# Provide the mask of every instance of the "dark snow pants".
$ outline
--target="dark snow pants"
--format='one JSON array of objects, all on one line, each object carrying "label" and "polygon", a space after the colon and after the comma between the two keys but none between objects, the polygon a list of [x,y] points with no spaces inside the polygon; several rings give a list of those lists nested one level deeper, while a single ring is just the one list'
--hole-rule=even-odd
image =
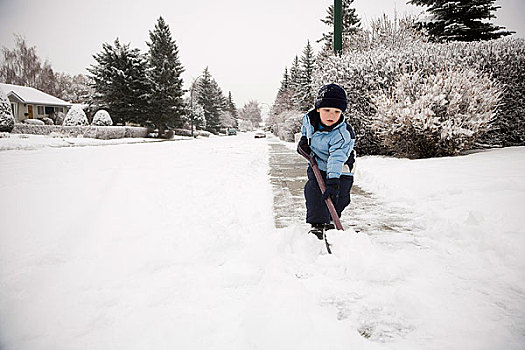
[{"label": "dark snow pants", "polygon": [[[312,224],[317,224],[330,223],[331,219],[330,214],[325,202],[322,199],[322,195],[314,173],[311,167],[309,165],[307,172],[308,180],[305,186],[304,191],[307,211],[306,222]],[[348,176],[342,175],[340,178],[340,186],[338,199],[334,205],[338,215],[340,217],[343,210],[347,207],[350,202],[350,191],[353,184],[353,176]],[[321,171],[321,175],[326,183],[326,172]]]}]

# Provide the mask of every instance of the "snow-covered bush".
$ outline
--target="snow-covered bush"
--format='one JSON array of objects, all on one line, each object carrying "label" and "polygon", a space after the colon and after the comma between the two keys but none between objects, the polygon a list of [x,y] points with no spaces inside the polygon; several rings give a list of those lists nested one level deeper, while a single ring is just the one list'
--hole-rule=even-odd
[{"label": "snow-covered bush", "polygon": [[[76,127],[82,130],[77,134],[73,136],[77,136],[76,137],[80,136],[87,138],[94,138],[107,140],[111,139],[115,139],[122,138],[126,137],[126,127],[100,126],[91,126],[89,127]],[[73,133],[75,128],[68,127],[67,129],[71,128]]]},{"label": "snow-covered bush", "polygon": [[43,120],[37,119],[24,119],[22,122],[25,124],[38,126],[42,126],[46,124],[45,123]]},{"label": "snow-covered bush", "polygon": [[12,114],[11,106],[9,101],[5,93],[1,88],[0,90],[0,132],[11,132],[15,124],[15,120]]},{"label": "snow-covered bush", "polygon": [[65,113],[61,112],[55,112],[51,117],[53,120],[55,125],[63,125],[63,123],[65,119]]},{"label": "snow-covered bush", "polygon": [[394,88],[386,92],[382,91],[371,97],[378,111],[372,122],[372,128],[378,132],[386,146],[397,155],[416,158],[454,155],[470,148],[476,139],[488,130],[500,100],[501,90],[487,75],[467,68],[445,69],[437,74],[419,71],[401,75]]},{"label": "snow-covered bush", "polygon": [[370,21],[370,28],[358,31],[356,37],[352,38],[343,47],[345,54],[357,50],[364,50],[376,48],[395,47],[401,47],[412,44],[416,42],[428,42],[428,38],[424,31],[420,31],[415,28],[417,20],[417,16],[408,14],[401,16],[396,15],[392,18],[385,14],[380,17]]},{"label": "snow-covered bush", "polygon": [[273,115],[269,120],[270,123],[266,122],[272,132],[282,140],[290,142],[294,142],[294,134],[300,132],[301,128],[303,113],[299,111],[292,110],[288,111],[285,111],[277,115]]},{"label": "snow-covered bush", "polygon": [[81,108],[77,106],[73,106],[68,112],[64,120],[63,125],[64,126],[85,126],[89,125],[85,112]]},{"label": "snow-covered bush", "polygon": [[31,125],[23,123],[16,123],[12,132],[12,133],[21,134],[48,135],[52,135],[52,137],[74,137],[81,137],[103,139],[134,138],[143,138],[148,136],[148,129],[144,127],[106,126],[69,126],[47,125]]},{"label": "snow-covered bush", "polygon": [[44,117],[40,119],[43,121],[45,125],[54,125],[54,121],[50,118],[48,117]]},{"label": "snow-covered bush", "polygon": [[[185,129],[175,128],[177,129],[173,129],[175,135],[182,136],[192,136],[191,134],[191,130]],[[194,135],[198,133],[194,132]]]},{"label": "snow-covered bush", "polygon": [[112,126],[113,122],[109,114],[106,110],[100,110],[95,113],[91,125],[96,126]]},{"label": "snow-covered bush", "polygon": [[249,120],[239,119],[239,124],[238,122],[239,128],[239,130],[244,132],[249,131],[253,131],[254,129],[254,127],[252,121]]},{"label": "snow-covered bush", "polygon": [[494,123],[494,131],[486,134],[482,139],[485,144],[502,146],[525,145],[525,124],[522,119],[525,114],[525,38],[505,38],[497,40],[468,43],[458,43],[448,44],[454,49],[450,49],[464,65],[478,69],[488,74],[504,87],[501,104],[498,109]]},{"label": "snow-covered bush", "polygon": [[396,86],[400,76],[417,72],[427,74],[438,74],[445,71],[468,67],[486,74],[504,86],[501,104],[497,110],[494,123],[496,127],[494,131],[485,135],[493,139],[492,144],[525,144],[525,125],[522,121],[522,117],[525,113],[525,39],[501,39],[483,42],[451,43],[440,44],[417,41],[403,41],[391,47],[381,46],[368,49],[350,51],[341,56],[324,57],[318,64],[314,77],[315,85],[320,86],[329,83],[338,83],[346,89],[349,101],[349,109],[346,114],[356,131],[357,135],[356,148],[360,154],[384,153],[378,146],[378,137],[370,127],[370,119],[377,113],[371,99],[371,94],[378,95],[386,93]]}]

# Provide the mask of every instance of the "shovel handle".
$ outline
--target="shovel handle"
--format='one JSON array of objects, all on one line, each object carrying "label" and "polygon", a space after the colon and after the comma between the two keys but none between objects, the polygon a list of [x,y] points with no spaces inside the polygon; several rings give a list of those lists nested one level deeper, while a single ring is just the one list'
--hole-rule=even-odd
[{"label": "shovel handle", "polygon": [[[323,194],[325,193],[326,187],[320,171],[318,167],[317,163],[314,157],[307,153],[299,146],[297,148],[298,153],[304,157],[309,163],[313,171],[320,189]],[[344,230],[340,221],[333,203],[329,196],[325,201],[333,221],[335,226],[339,230]]]}]

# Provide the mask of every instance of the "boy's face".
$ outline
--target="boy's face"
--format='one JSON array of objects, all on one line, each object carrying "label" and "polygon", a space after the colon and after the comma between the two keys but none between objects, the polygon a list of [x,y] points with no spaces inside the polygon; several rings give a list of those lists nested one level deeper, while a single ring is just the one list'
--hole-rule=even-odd
[{"label": "boy's face", "polygon": [[325,125],[327,126],[331,126],[336,123],[339,119],[342,113],[340,109],[328,107],[323,107],[316,110],[320,113],[321,122]]}]

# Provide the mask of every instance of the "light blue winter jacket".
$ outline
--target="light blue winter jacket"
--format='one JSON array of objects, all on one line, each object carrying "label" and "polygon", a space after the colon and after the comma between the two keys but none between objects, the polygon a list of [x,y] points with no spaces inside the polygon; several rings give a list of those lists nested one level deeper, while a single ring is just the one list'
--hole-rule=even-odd
[{"label": "light blue winter jacket", "polygon": [[320,130],[320,115],[315,109],[308,112],[303,118],[301,132],[308,140],[309,146],[315,154],[315,158],[318,164],[319,169],[327,172],[327,178],[338,178],[342,175],[353,175],[346,167],[343,173],[343,167],[348,159],[353,149],[355,141],[348,130],[347,125],[342,114],[340,121],[331,127],[325,127]]}]

